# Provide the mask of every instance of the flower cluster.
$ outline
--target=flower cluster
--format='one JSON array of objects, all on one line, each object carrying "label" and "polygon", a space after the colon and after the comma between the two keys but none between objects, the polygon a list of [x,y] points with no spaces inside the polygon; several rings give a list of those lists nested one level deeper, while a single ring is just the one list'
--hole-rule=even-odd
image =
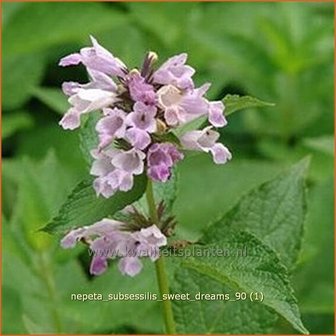
[{"label": "flower cluster", "polygon": [[133,232],[125,231],[126,224],[122,222],[110,219],[104,219],[92,225],[72,230],[62,239],[61,244],[62,248],[71,248],[75,246],[77,242],[81,240],[88,244],[90,249],[93,253],[90,269],[90,273],[96,275],[100,275],[107,269],[108,259],[120,258],[118,266],[122,274],[132,276],[138,275],[142,268],[141,257],[149,257],[153,262],[159,258],[159,248],[167,244],[167,238],[161,232],[155,224],[146,228],[142,228],[138,231]]},{"label": "flower cluster", "polygon": [[[85,84],[70,82],[63,83],[63,92],[69,96],[71,107],[59,123],[65,130],[79,128],[82,115],[97,110],[102,110],[101,118],[95,126],[99,140],[98,148],[93,149],[91,153],[94,159],[91,174],[95,176],[94,187],[97,194],[109,198],[118,190],[125,191],[132,189],[134,176],[141,174],[145,171],[152,180],[164,182],[169,179],[172,167],[183,158],[182,150],[197,150],[211,153],[216,164],[223,164],[232,157],[226,146],[218,142],[219,134],[213,128],[226,126],[222,101],[209,102],[204,96],[211,85],[206,84],[196,89],[192,78],[196,70],[186,64],[187,54],[175,55],[155,70],[153,66],[158,57],[152,52],[147,54],[141,68],[129,70],[123,62],[114,56],[91,37],[92,47],[84,48],[78,53],[71,54],[61,59],[60,66],[83,64],[86,68],[91,81]],[[178,137],[174,136],[174,141],[166,134],[175,134],[173,130],[201,116],[207,116],[211,125],[201,130],[188,131]]]}]

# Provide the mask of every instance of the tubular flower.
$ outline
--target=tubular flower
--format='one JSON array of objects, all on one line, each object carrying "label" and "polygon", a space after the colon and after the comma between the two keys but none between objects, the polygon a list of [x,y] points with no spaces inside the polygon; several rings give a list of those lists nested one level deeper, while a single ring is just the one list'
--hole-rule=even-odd
[{"label": "tubular flower", "polygon": [[[220,101],[210,101],[204,96],[210,87],[208,83],[196,89],[193,81],[194,69],[187,64],[187,54],[183,53],[172,57],[155,70],[154,64],[157,60],[157,55],[151,51],[147,54],[140,69],[129,70],[125,64],[100,45],[92,36],[92,46],[60,59],[60,66],[85,65],[89,76],[89,82],[85,84],[70,82],[64,82],[62,88],[71,106],[59,123],[63,128],[73,130],[81,125],[81,116],[97,110],[101,110],[101,116],[96,125],[97,137],[99,141],[98,147],[90,151],[94,160],[90,173],[95,176],[94,187],[97,194],[107,198],[119,191],[126,191],[132,188],[135,175],[146,174],[155,181],[165,182],[170,178],[173,166],[185,156],[181,151],[188,150],[202,151],[211,153],[215,163],[222,164],[231,159],[231,152],[219,141],[219,133],[212,129],[225,126],[227,122],[224,116],[224,104]],[[212,126],[206,127],[202,130],[194,130],[184,133],[175,130],[201,116],[205,117]],[[124,259],[121,267],[125,272],[139,268],[138,259]],[[102,260],[97,260],[97,265],[103,265]]]},{"label": "tubular flower", "polygon": [[88,244],[93,256],[91,262],[90,269],[90,273],[94,275],[100,275],[106,271],[108,264],[108,260],[119,258],[118,266],[121,273],[132,277],[138,274],[142,268],[141,258],[147,257],[154,261],[159,258],[159,248],[163,246],[167,245],[167,239],[156,225],[143,228],[137,231],[131,232],[125,230],[126,224],[122,222],[106,218],[90,226],[87,226],[72,230],[61,240],[61,246],[66,249],[75,247],[78,241],[84,240]]}]

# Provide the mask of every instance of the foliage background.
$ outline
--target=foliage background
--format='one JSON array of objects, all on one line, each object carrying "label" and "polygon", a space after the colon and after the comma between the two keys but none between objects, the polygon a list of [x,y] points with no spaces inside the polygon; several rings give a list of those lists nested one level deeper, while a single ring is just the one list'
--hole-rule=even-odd
[{"label": "foliage background", "polygon": [[[228,93],[248,94],[275,103],[277,107],[243,111],[229,118],[229,124],[222,132],[222,139],[233,152],[234,159],[224,167],[216,167],[206,155],[192,155],[180,165],[180,190],[174,211],[180,224],[179,236],[196,240],[205,225],[233,206],[242,195],[306,155],[312,155],[308,179],[308,213],[302,252],[293,279],[304,324],[313,333],[333,333],[333,210],[333,77],[333,3],[19,3],[3,3],[3,49],[2,127],[3,149],[2,173],[3,272],[3,333],[161,333],[161,316],[156,302],[74,302],[69,299],[70,293],[135,292],[153,291],[156,286],[153,268],[148,265],[143,273],[134,279],[123,278],[113,267],[106,274],[95,279],[87,274],[88,257],[86,250],[61,251],[55,238],[35,231],[45,224],[63,202],[68,192],[87,172],[78,145],[78,134],[63,131],[57,123],[68,104],[59,89],[62,81],[76,79],[85,82],[85,71],[79,67],[62,69],[57,66],[59,58],[89,43],[88,35],[92,34],[105,46],[131,66],[138,64],[147,50],[156,50],[162,60],[183,50],[189,53],[189,63],[197,69],[196,82],[212,81],[211,98],[221,98]],[[293,333],[289,327],[279,325],[273,332]]]}]

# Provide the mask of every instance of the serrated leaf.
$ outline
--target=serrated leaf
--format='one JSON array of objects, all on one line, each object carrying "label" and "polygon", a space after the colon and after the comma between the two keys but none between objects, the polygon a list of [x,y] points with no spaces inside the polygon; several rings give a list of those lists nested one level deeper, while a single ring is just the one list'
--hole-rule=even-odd
[{"label": "serrated leaf", "polygon": [[305,187],[305,175],[310,160],[304,159],[290,169],[274,179],[265,183],[242,198],[238,204],[221,219],[207,229],[204,236],[201,241],[207,243],[212,243],[220,240],[225,237],[228,229],[233,227],[237,229],[246,230],[254,234],[273,249],[279,254],[283,263],[288,267],[292,269],[296,262],[300,249],[306,210]]},{"label": "serrated leaf", "polygon": [[91,150],[97,148],[98,144],[98,135],[95,129],[97,123],[99,119],[99,113],[90,113],[85,122],[83,127],[80,130],[79,136],[80,140],[80,147],[85,159],[90,166],[93,162],[93,158],[91,154],[90,155]]},{"label": "serrated leaf", "polygon": [[256,98],[249,96],[243,96],[227,94],[223,99],[223,102],[225,106],[225,115],[227,116],[237,111],[248,108],[263,107],[270,107],[275,105],[272,103],[266,102]]},{"label": "serrated leaf", "polygon": [[[246,292],[249,298],[250,292],[263,292],[263,298],[262,303],[284,318],[298,331],[302,333],[308,333],[301,321],[299,312],[295,298],[286,273],[286,269],[281,263],[275,252],[254,236],[247,232],[235,230],[227,230],[226,235],[222,240],[216,243],[203,246],[194,246],[188,249],[195,249],[184,255],[192,255],[182,259],[182,266],[188,269],[192,269],[202,275],[207,276],[229,287],[234,290]],[[194,319],[193,315],[184,317],[186,320]],[[225,329],[220,333],[227,333]],[[220,255],[218,251],[223,251]]]},{"label": "serrated leaf", "polygon": [[142,196],[146,189],[147,179],[145,175],[135,177],[133,189],[127,192],[120,191],[111,197],[107,199],[103,197],[97,197],[93,188],[93,179],[91,178],[83,181],[76,186],[66,201],[60,209],[57,216],[41,230],[51,233],[64,233],[68,230],[81,226],[90,225],[104,217],[111,216],[116,212],[122,209],[126,206],[134,202]]},{"label": "serrated leaf", "polygon": [[54,88],[49,88],[37,87],[32,90],[32,94],[42,102],[50,108],[56,112],[62,115],[69,109],[69,103],[68,103],[65,95],[63,94],[61,90]]},{"label": "serrated leaf", "polygon": [[178,332],[182,334],[219,334],[223,333],[230,334],[269,334],[278,317],[270,308],[257,302],[243,301],[234,301],[236,291],[228,286],[194,270],[185,268],[180,268],[175,275],[174,287],[173,288],[175,293],[189,293],[191,297],[195,297],[198,293],[203,294],[228,294],[233,301],[211,300],[206,300],[191,302],[175,301],[173,306],[175,320]]}]

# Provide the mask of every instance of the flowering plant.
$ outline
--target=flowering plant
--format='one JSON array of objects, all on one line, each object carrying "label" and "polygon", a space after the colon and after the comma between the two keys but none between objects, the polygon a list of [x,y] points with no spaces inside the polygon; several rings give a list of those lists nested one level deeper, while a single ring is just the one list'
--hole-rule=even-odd
[{"label": "flowering plant", "polygon": [[[237,207],[205,231],[198,244],[173,240],[177,223],[171,211],[175,195],[171,190],[176,183],[176,166],[190,150],[210,153],[215,164],[224,164],[231,159],[231,152],[220,142],[220,133],[216,130],[227,125],[226,115],[244,108],[271,105],[247,96],[228,95],[223,100],[209,101],[205,96],[210,87],[208,83],[196,88],[193,79],[194,69],[186,64],[187,54],[183,53],[170,58],[159,67],[154,67],[158,57],[152,52],[147,53],[140,69],[130,69],[91,37],[92,46],[60,59],[60,66],[84,65],[90,78],[89,83],[65,82],[62,87],[71,106],[59,123],[64,129],[73,130],[84,124],[81,131],[82,149],[90,164],[90,174],[95,177],[81,182],[72,192],[56,217],[45,227],[44,231],[64,234],[60,244],[64,248],[72,248],[80,241],[88,245],[93,255],[90,268],[90,274],[100,275],[107,269],[109,260],[117,259],[120,273],[133,277],[140,273],[143,266],[141,259],[148,258],[155,263],[161,297],[169,295],[170,290],[162,251],[172,250],[192,251],[197,246],[199,255],[180,256],[178,260],[184,268],[176,278],[181,290],[185,284],[181,279],[185,277],[196,285],[201,281],[218,281],[229,287],[228,292],[235,288],[240,288],[247,292],[251,300],[264,302],[260,309],[266,314],[282,316],[299,331],[305,333],[285,269],[279,259],[278,254],[282,257],[286,266],[291,267],[298,253],[298,245],[289,240],[273,246],[275,239],[260,223],[274,211],[273,206],[278,202],[295,202],[299,211],[303,207],[302,192],[303,179],[302,175],[307,165],[306,161],[299,163],[290,172],[261,187],[241,200]],[[167,333],[174,334],[178,331],[196,332],[194,329],[182,329],[185,303],[177,302],[173,312],[171,300],[163,300],[164,316]],[[282,209],[280,215],[272,221],[271,226],[280,224],[292,229],[288,217],[288,209]],[[232,251],[224,258],[203,252],[213,251],[213,247]],[[248,258],[232,252],[236,248],[249,250]],[[295,186],[295,192],[288,193],[287,186]],[[275,202],[267,202],[272,197]],[[248,312],[246,318],[251,319]]]},{"label": "flowering plant", "polygon": [[[125,64],[100,45],[95,38],[91,37],[92,47],[81,49],[80,53],[72,54],[61,59],[60,66],[76,65],[82,63],[86,68],[91,81],[86,84],[71,82],[63,82],[63,91],[68,96],[71,107],[59,123],[63,128],[72,130],[80,126],[81,115],[98,110],[102,111],[95,126],[99,142],[97,147],[90,150],[94,160],[91,167],[90,173],[96,177],[92,183],[97,195],[109,198],[119,191],[130,191],[133,186],[134,176],[145,173],[151,181],[166,182],[171,176],[174,165],[184,157],[182,150],[197,150],[211,153],[216,164],[222,164],[231,158],[230,152],[222,143],[218,142],[219,134],[212,127],[222,127],[227,124],[224,114],[224,104],[220,101],[209,102],[204,96],[211,84],[206,84],[196,89],[192,77],[196,71],[190,66],[186,65],[187,55],[183,54],[172,57],[155,71],[154,64],[157,60],[157,55],[151,51],[147,54],[140,69],[129,70]],[[140,260],[135,256],[127,256],[129,250],[137,251],[136,255],[149,255],[154,262],[158,257],[158,253],[150,255],[152,247],[158,252],[159,247],[167,244],[166,238],[157,226],[158,222],[147,222],[149,226],[130,234],[120,231],[128,224],[106,219],[89,227],[72,230],[62,241],[62,247],[73,247],[76,241],[93,236],[98,237],[90,242],[90,249],[97,252],[92,261],[90,272],[94,274],[101,274],[107,267],[107,259],[110,255],[98,255],[98,250],[123,251],[119,265],[122,273],[134,276],[141,270]],[[202,116],[206,116],[211,125],[199,130],[190,130],[178,136],[173,131]]]}]

